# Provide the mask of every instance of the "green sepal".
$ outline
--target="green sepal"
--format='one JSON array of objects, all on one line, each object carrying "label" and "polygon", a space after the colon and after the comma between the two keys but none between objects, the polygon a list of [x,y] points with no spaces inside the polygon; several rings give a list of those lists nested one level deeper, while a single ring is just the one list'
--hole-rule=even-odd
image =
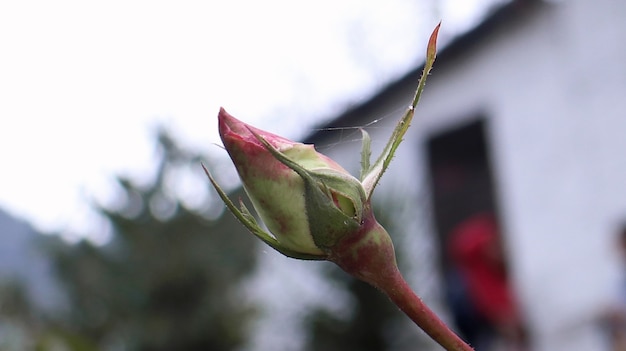
[{"label": "green sepal", "polygon": [[240,209],[238,209],[223,190],[219,186],[206,167],[202,164],[204,171],[220,197],[230,211],[250,232],[277,251],[288,257],[306,260],[325,260],[327,256],[321,255],[305,254],[288,249],[282,246],[279,241],[261,228],[254,217],[240,199]]},{"label": "green sepal", "polygon": [[362,141],[361,162],[361,166],[360,179],[362,182],[370,170],[371,146],[371,139],[369,135],[365,129],[360,129],[362,134]]},{"label": "green sepal", "polygon": [[362,176],[362,181],[368,200],[371,199],[372,194],[382,175],[388,167],[398,147],[402,141],[404,135],[408,129],[411,121],[414,115],[414,108],[409,108],[396,126],[387,144],[379,157],[364,176]]},{"label": "green sepal", "polygon": [[[341,184],[340,188],[345,188],[346,182],[337,180],[337,174],[322,172],[314,172],[307,170],[277,150],[260,135],[253,130],[249,130],[265,147],[276,159],[297,173],[303,180],[305,191],[305,206],[311,236],[316,246],[326,252],[336,245],[338,241],[348,234],[358,230],[360,223],[360,219],[349,216],[336,207],[329,192],[332,189],[339,192],[336,185]],[[351,199],[357,213],[361,214],[362,204],[360,200],[366,195],[355,186],[344,189],[347,197]],[[350,177],[353,181],[348,183],[359,183],[354,178]],[[359,197],[349,197],[355,195]]]},{"label": "green sepal", "polygon": [[[436,46],[438,33],[441,23],[439,23],[432,32],[427,47],[426,59],[422,75],[419,80],[418,85],[412,103],[396,126],[388,142],[376,162],[367,170],[365,175],[361,174],[361,179],[367,196],[367,200],[369,201],[375,188],[383,174],[388,167],[395,153],[411,123],[417,106],[426,83],[426,80],[433,66],[434,61],[436,57]],[[364,151],[368,142],[364,137]]]},{"label": "green sepal", "polygon": [[354,216],[348,216],[360,222],[362,218],[363,209],[365,201],[365,192],[360,182],[350,175],[331,169],[321,169],[317,170],[307,171],[317,182],[346,198],[350,199],[354,208]]}]

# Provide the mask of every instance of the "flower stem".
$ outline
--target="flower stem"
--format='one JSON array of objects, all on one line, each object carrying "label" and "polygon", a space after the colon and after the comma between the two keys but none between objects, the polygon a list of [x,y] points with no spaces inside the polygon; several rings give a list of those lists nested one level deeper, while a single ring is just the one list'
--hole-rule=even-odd
[{"label": "flower stem", "polygon": [[402,276],[398,269],[394,274],[388,276],[386,280],[375,285],[383,292],[418,326],[445,349],[449,351],[473,351],[473,348],[466,343],[445,324],[414,292]]},{"label": "flower stem", "polygon": [[429,308],[422,301],[413,291],[403,277],[399,270],[397,265],[392,241],[388,233],[376,220],[368,202],[364,211],[363,222],[359,231],[344,238],[334,246],[328,260],[334,262],[349,274],[375,287],[384,293],[410,318],[435,341],[449,351],[473,351],[473,349],[458,336]]}]

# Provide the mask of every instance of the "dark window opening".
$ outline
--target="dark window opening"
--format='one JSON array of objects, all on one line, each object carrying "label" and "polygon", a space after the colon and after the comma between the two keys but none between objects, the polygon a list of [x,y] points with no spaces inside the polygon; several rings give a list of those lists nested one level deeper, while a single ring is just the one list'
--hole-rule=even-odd
[{"label": "dark window opening", "polygon": [[[467,124],[442,133],[431,138],[427,144],[428,159],[429,163],[435,226],[443,248],[447,237],[454,227],[470,216],[483,212],[489,212],[496,213],[494,186],[488,153],[488,149],[485,133],[486,124],[483,119],[478,119]],[[445,268],[447,262],[441,262]]]},{"label": "dark window opening", "polygon": [[[526,333],[508,277],[505,251],[502,246],[493,175],[489,158],[489,146],[486,134],[486,121],[481,118],[432,137],[426,144],[428,157],[432,194],[434,223],[441,250],[441,266],[445,275],[445,285],[447,300],[456,323],[456,330],[479,351],[489,349],[496,343],[504,342],[511,345],[520,346],[526,343]],[[512,328],[508,336],[501,332],[503,327]]]}]

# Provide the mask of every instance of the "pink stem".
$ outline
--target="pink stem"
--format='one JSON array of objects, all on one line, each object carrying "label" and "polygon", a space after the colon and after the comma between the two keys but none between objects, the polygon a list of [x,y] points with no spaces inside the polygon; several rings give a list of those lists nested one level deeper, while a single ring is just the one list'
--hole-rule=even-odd
[{"label": "pink stem", "polygon": [[375,284],[382,291],[411,319],[434,340],[448,351],[473,351],[473,348],[466,343],[445,324],[413,291],[404,279],[397,269],[395,273],[388,276],[382,284]]},{"label": "pink stem", "polygon": [[375,219],[368,203],[367,205],[360,230],[352,235],[347,236],[334,246],[328,259],[338,265],[348,273],[374,286],[383,292],[410,318],[435,341],[449,351],[473,351],[473,349],[440,320],[432,310],[426,306],[405,281],[397,267],[393,245],[390,237],[386,231]]}]

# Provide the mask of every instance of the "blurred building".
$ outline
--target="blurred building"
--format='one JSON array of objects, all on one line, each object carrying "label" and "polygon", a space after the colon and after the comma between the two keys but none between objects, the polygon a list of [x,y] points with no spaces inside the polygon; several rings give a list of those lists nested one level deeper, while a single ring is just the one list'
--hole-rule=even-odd
[{"label": "blurred building", "polygon": [[[516,0],[500,7],[473,30],[451,41],[440,50],[413,123],[375,197],[389,193],[402,196],[402,206],[415,209],[414,215],[407,218],[403,235],[419,240],[411,247],[432,248],[428,255],[413,255],[414,260],[428,261],[415,265],[414,286],[421,290],[419,275],[442,272],[431,290],[446,289],[443,273],[449,264],[444,245],[451,230],[467,217],[482,211],[492,211],[499,218],[508,268],[525,317],[533,350],[602,350],[607,348],[597,319],[613,293],[620,273],[614,245],[617,227],[626,217],[626,6],[626,2],[611,0],[578,0],[562,1]],[[354,126],[366,126],[372,137],[374,158],[380,151],[412,98],[422,67],[418,67],[367,100],[351,108],[311,135],[307,140],[357,174],[359,169],[360,135]],[[442,294],[423,292],[434,306],[443,305]]]}]

